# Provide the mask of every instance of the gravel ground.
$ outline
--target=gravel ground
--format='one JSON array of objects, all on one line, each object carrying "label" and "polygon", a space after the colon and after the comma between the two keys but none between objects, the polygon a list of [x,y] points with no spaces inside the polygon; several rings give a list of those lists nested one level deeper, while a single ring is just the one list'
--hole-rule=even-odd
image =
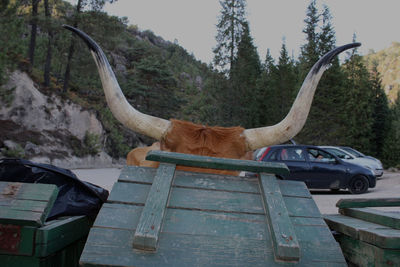
[{"label": "gravel ground", "polygon": [[[338,192],[332,192],[329,190],[311,190],[312,195],[319,209],[322,214],[333,214],[339,212],[335,205],[339,199],[356,198],[375,198],[400,197],[400,172],[385,172],[381,178],[377,180],[377,184],[375,188],[370,189],[367,193],[359,195],[353,195],[344,189]],[[87,181],[100,186],[110,191],[114,183],[118,179],[121,169],[117,168],[105,168],[103,169],[81,169],[71,170],[82,180]],[[391,207],[389,208],[381,208],[384,210],[393,210],[400,211],[400,207],[395,208]]]}]

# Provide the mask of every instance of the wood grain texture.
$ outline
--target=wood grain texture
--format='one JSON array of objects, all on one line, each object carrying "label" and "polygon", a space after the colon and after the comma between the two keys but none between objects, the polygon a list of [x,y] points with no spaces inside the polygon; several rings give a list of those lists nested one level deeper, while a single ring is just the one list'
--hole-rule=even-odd
[{"label": "wood grain texture", "polygon": [[377,198],[369,199],[358,198],[354,199],[341,199],[337,202],[336,206],[339,208],[354,208],[373,207],[383,207],[400,206],[400,198]]},{"label": "wood grain texture", "polygon": [[300,258],[300,250],[298,240],[292,224],[278,184],[275,176],[261,173],[260,178],[260,185],[262,193],[263,202],[266,212],[267,224],[270,230],[272,238],[275,255],[276,258],[282,260],[291,260],[298,261]]},{"label": "wood grain texture", "polygon": [[396,229],[400,229],[400,213],[396,212],[381,211],[379,210],[368,208],[347,208],[343,209],[339,209],[339,213],[348,216],[370,222],[375,223],[386,226]]},{"label": "wood grain texture", "polygon": [[166,208],[175,171],[175,165],[173,164],[162,163],[157,170],[153,183],[151,187],[137,227],[134,235],[133,244],[133,248],[148,250],[156,250],[160,232]]},{"label": "wood grain texture", "polygon": [[218,169],[228,170],[245,171],[255,172],[257,173],[261,172],[277,174],[288,174],[289,170],[285,164],[281,163],[262,162],[247,160],[243,160],[223,158],[219,158],[202,156],[187,154],[170,152],[160,151],[150,151],[147,155],[146,160],[156,161],[176,164],[186,166],[201,167],[205,168]]},{"label": "wood grain texture", "polygon": [[31,226],[38,226],[42,225],[50,212],[59,191],[55,185],[43,184],[16,183],[6,182],[0,182],[0,223],[3,224],[24,225]]}]

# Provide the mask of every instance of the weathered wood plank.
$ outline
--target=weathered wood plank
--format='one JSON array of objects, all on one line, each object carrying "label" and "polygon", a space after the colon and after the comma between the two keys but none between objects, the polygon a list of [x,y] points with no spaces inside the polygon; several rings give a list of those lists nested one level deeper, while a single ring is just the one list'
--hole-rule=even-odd
[{"label": "weathered wood plank", "polygon": [[355,218],[386,226],[396,229],[400,229],[400,213],[396,213],[366,208],[346,208],[344,209],[339,209],[339,213],[348,216]]},{"label": "weathered wood plank", "polygon": [[43,184],[16,183],[4,182],[0,182],[1,187],[0,192],[0,223],[5,224],[36,226],[42,225],[50,212],[58,193],[58,189],[55,185]]},{"label": "weathered wood plank", "polygon": [[[91,232],[80,260],[82,266],[195,266],[282,266],[282,262],[275,262],[272,249],[267,247],[268,243],[264,240],[251,239],[239,237],[229,237],[193,235],[169,233],[163,233],[160,237],[157,253],[143,252],[139,250],[134,250],[129,246],[133,239],[133,231],[117,229],[92,228]],[[296,266],[346,266],[342,255],[337,245],[333,247],[324,242],[312,244],[306,242],[304,245],[304,257],[298,262],[287,262],[283,265]]]},{"label": "weathered wood plank", "polygon": [[264,207],[266,212],[267,224],[270,230],[272,238],[275,255],[276,258],[282,260],[293,260],[298,261],[300,258],[300,250],[298,241],[286,207],[278,184],[275,176],[261,173],[260,178],[260,185],[262,193]]},{"label": "weathered wood plank", "polygon": [[87,217],[85,216],[72,216],[74,217],[65,218],[57,220],[40,227],[37,231],[35,243],[36,243],[35,254],[38,257],[45,257],[53,253],[66,247],[70,244],[85,237],[88,233],[91,226]]},{"label": "weathered wood plank", "polygon": [[315,202],[312,198],[306,198],[288,197],[284,196],[284,202],[290,216],[309,217],[320,218],[322,217],[317,206]]},{"label": "weathered wood plank", "polygon": [[149,193],[137,227],[134,235],[133,246],[135,248],[147,250],[156,250],[156,246],[158,241],[166,208],[175,171],[176,164],[171,164],[161,163],[158,169]]},{"label": "weathered wood plank", "polygon": [[25,226],[5,225],[0,224],[0,237],[2,237],[2,240],[7,241],[6,243],[0,244],[0,254],[6,254],[25,255],[29,256],[33,254],[35,246],[34,241],[36,231],[36,227]]},{"label": "weathered wood plank", "polygon": [[[225,175],[223,176],[214,174],[200,173],[181,171],[175,171],[174,186],[195,188],[204,189],[209,189],[229,191],[233,191],[255,193],[259,193],[258,178],[251,178]],[[128,182],[147,183],[152,184],[156,170],[153,168],[148,168],[143,171],[141,168],[129,166],[129,167],[123,169],[119,178],[119,182]]]},{"label": "weathered wood plank", "polygon": [[118,182],[114,184],[114,185],[106,202],[112,203],[116,202],[117,203],[122,203],[139,204],[143,205],[147,198],[148,193],[150,189],[151,185],[147,184],[127,183]]},{"label": "weathered wood plank", "polygon": [[360,266],[400,266],[400,250],[384,249],[375,246],[350,237],[343,234],[336,237],[338,242],[339,242],[346,259],[351,263]]},{"label": "weathered wood plank", "polygon": [[334,215],[325,215],[324,218],[329,228],[340,233],[350,236],[355,239],[359,239],[360,238],[359,234],[361,230],[385,229],[389,229],[390,228],[377,224],[365,221],[350,217],[338,214]]},{"label": "weathered wood plank", "polygon": [[354,208],[373,207],[383,207],[400,206],[400,198],[379,198],[367,199],[361,198],[358,198],[354,199],[340,199],[335,205],[339,208]]},{"label": "weathered wood plank", "polygon": [[162,151],[150,151],[147,155],[146,160],[156,161],[177,164],[185,166],[191,166],[215,169],[234,170],[240,171],[261,172],[279,174],[288,174],[289,170],[285,164],[281,163],[260,162],[247,160],[242,160],[223,158],[208,157],[188,154],[168,152]]},{"label": "weathered wood plank", "polygon": [[262,200],[259,194],[245,193],[231,192],[207,190],[198,190],[190,188],[179,188],[173,187],[168,207],[174,208],[193,209],[209,211],[220,211],[241,213],[264,214],[264,210],[262,204]]},{"label": "weathered wood plank", "polygon": [[[400,230],[392,229],[389,228],[385,229],[372,229],[360,230],[359,233],[359,237],[360,241],[363,241],[377,246],[381,248],[390,249],[396,249],[400,250]],[[400,254],[399,252],[399,256],[400,258]]]}]

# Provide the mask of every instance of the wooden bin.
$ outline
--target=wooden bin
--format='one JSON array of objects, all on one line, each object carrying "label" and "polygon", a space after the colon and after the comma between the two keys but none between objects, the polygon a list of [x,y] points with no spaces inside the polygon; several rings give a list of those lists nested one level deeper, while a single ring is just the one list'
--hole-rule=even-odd
[{"label": "wooden bin", "polygon": [[[81,266],[273,266],[277,265],[310,266],[347,266],[340,248],[323,219],[305,184],[301,182],[277,180],[272,173],[286,173],[289,169],[283,164],[276,164],[196,156],[156,151],[151,151],[146,159],[161,161],[158,169],[139,167],[125,167],[113,188],[107,201],[101,209],[91,230],[80,260]],[[175,164],[181,165],[207,167],[215,169],[241,170],[259,173],[259,177],[246,177],[175,171]]]},{"label": "wooden bin", "polygon": [[18,267],[26,266],[33,267],[52,266],[63,267],[78,266],[81,253],[90,228],[89,222],[86,216],[81,216],[67,217],[45,222],[59,191],[55,185],[41,184],[0,182],[0,266],[5,267],[9,267],[13,266]]},{"label": "wooden bin", "polygon": [[400,199],[386,198],[382,199],[352,199],[340,200],[337,204],[340,214],[332,215],[326,215],[325,219],[329,227],[333,230],[338,232],[336,239],[340,244],[346,259],[349,262],[358,266],[400,266],[400,212],[396,211],[389,212],[370,208],[371,207],[377,207],[400,206]]}]

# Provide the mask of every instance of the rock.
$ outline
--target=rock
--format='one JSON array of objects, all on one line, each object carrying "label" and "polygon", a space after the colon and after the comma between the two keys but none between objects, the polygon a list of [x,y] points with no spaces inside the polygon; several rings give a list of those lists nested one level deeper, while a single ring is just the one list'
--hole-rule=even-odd
[{"label": "rock", "polygon": [[28,141],[25,146],[24,149],[25,149],[25,153],[28,155],[36,155],[40,153],[40,149],[39,146],[36,145]]},{"label": "rock", "polygon": [[20,146],[20,145],[15,142],[11,140],[5,140],[4,142],[3,140],[4,147],[9,150],[15,150],[21,147]]}]

